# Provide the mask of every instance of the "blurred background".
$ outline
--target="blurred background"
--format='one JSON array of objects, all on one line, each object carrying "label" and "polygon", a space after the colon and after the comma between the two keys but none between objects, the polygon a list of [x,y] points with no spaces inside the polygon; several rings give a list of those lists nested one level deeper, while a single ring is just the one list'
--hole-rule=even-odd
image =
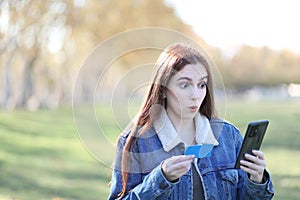
[{"label": "blurred background", "polygon": [[[0,199],[106,199],[109,191],[110,169],[94,159],[81,143],[76,131],[72,114],[72,92],[76,78],[82,64],[96,46],[110,37],[123,31],[145,27],[162,27],[178,31],[188,36],[201,45],[213,59],[223,79],[226,95],[226,119],[232,122],[244,133],[247,122],[264,118],[270,119],[270,125],[263,148],[268,160],[268,168],[273,176],[276,193],[275,199],[297,199],[300,195],[300,171],[299,166],[300,140],[300,66],[299,29],[297,25],[300,14],[296,9],[295,1],[251,1],[241,2],[232,0],[228,1],[164,0],[8,0],[0,0],[0,169]],[[158,54],[155,52],[141,55],[130,54],[117,62],[118,67],[113,73],[121,75],[144,61],[155,61]],[[106,120],[104,128],[111,140],[115,141],[120,131],[112,121]],[[88,98],[93,91],[83,87],[81,91],[76,91],[82,103],[92,103],[94,99]],[[100,116],[112,112],[106,107],[100,106],[96,108]],[[140,71],[134,76],[148,78],[149,74]],[[134,86],[129,83],[124,85],[124,91]],[[113,88],[108,79],[106,84],[108,88]],[[101,96],[106,96],[105,91],[101,91]],[[108,156],[113,159],[114,151]],[[100,78],[95,76],[90,79]]]}]

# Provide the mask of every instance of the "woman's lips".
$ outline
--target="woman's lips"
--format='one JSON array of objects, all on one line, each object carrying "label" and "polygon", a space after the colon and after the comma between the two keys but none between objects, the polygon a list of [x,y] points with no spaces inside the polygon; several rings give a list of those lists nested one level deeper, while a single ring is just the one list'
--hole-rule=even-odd
[{"label": "woman's lips", "polygon": [[198,110],[198,106],[192,106],[188,108],[191,110],[189,111],[193,112],[197,112]]}]

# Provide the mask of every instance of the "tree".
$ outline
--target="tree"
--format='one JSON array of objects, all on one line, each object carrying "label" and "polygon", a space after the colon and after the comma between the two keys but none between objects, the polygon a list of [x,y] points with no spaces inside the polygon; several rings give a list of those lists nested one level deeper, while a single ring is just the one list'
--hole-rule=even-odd
[{"label": "tree", "polygon": [[245,45],[240,47],[239,51],[233,56],[229,63],[221,66],[222,72],[226,78],[226,82],[230,87],[239,88],[247,88],[252,87],[256,85],[269,86],[279,85],[280,84],[294,82],[300,82],[300,64],[299,60],[300,56],[290,51],[285,49],[278,51],[271,50],[270,48],[264,47],[257,48]]},{"label": "tree", "polygon": [[39,0],[17,1],[2,0],[0,3],[1,7],[1,19],[5,21],[1,26],[1,40],[0,51],[2,67],[2,76],[5,81],[2,85],[4,93],[1,94],[2,98],[2,106],[7,106],[8,99],[13,99],[15,105],[21,107],[25,107],[34,103],[33,107],[46,106],[50,104],[49,99],[55,99],[51,97],[53,92],[57,95],[56,100],[70,102],[70,93],[76,72],[79,68],[79,65],[93,48],[99,43],[112,35],[128,29],[146,26],[159,26],[172,28],[183,32],[189,29],[175,14],[172,8],[165,6],[164,1],[156,0],[133,1],[127,0],[122,1],[112,0],[94,0],[88,1],[80,0]]}]

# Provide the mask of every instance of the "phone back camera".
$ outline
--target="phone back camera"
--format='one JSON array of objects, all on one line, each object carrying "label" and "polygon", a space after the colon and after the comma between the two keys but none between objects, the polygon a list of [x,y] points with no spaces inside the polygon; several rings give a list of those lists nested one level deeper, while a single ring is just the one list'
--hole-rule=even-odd
[{"label": "phone back camera", "polygon": [[255,137],[257,135],[258,131],[258,126],[254,126],[254,128],[253,126],[250,132],[249,137]]}]

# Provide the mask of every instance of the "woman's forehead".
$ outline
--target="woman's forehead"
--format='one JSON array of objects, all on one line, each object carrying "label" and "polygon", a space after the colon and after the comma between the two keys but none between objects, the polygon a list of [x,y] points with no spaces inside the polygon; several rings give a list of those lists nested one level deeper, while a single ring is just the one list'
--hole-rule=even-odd
[{"label": "woman's forehead", "polygon": [[207,77],[208,75],[206,68],[201,64],[199,63],[197,64],[189,64],[187,65],[182,69],[175,74],[175,76],[178,76],[189,77],[193,79],[198,80],[202,79],[203,77]]}]

